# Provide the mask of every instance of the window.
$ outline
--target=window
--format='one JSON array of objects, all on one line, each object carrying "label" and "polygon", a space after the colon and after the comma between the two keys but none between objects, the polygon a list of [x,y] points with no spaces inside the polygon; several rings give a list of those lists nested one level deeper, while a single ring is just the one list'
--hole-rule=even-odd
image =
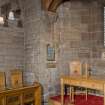
[{"label": "window", "polygon": [[11,20],[15,20],[14,13],[15,12],[10,11],[9,14],[8,19]]},{"label": "window", "polygon": [[3,17],[0,17],[0,24],[4,24],[4,20]]}]

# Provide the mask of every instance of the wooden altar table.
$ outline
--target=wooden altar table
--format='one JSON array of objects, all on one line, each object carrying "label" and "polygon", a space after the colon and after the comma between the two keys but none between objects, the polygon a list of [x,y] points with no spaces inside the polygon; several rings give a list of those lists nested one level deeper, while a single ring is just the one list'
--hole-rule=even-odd
[{"label": "wooden altar table", "polygon": [[[104,105],[105,105],[105,80],[103,80],[91,77],[92,78],[88,77],[90,78],[77,77],[67,76],[62,76],[61,79],[61,105],[64,105],[64,87],[65,85],[69,85],[73,87],[74,86],[88,88],[98,90],[103,92],[104,96]],[[71,97],[71,92],[70,94],[70,99]],[[87,93],[86,96],[87,98]]]}]

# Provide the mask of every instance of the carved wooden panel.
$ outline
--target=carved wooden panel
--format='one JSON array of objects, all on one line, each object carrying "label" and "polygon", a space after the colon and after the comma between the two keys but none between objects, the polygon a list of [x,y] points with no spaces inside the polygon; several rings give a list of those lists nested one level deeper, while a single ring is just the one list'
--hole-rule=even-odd
[{"label": "carved wooden panel", "polygon": [[29,90],[25,92],[24,93],[23,97],[24,103],[30,103],[34,102],[34,90]]},{"label": "carved wooden panel", "polygon": [[12,96],[7,96],[6,101],[7,104],[10,105],[19,105],[21,103],[20,100],[20,95],[10,95]]},{"label": "carved wooden panel", "polygon": [[4,97],[0,97],[0,105],[5,105],[5,98]]}]

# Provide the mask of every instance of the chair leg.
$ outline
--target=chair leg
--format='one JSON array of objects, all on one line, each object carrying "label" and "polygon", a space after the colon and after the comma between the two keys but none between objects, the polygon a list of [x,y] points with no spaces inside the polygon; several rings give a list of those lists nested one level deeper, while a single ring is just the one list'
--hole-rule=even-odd
[{"label": "chair leg", "polygon": [[87,87],[86,90],[86,100],[87,102],[88,91]]}]

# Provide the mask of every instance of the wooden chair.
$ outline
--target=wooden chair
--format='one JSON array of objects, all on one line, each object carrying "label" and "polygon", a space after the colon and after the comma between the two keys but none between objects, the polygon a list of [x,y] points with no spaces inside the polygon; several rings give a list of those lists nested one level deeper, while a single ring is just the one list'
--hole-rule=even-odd
[{"label": "wooden chair", "polygon": [[11,72],[11,87],[14,88],[18,88],[23,86],[23,80],[22,71],[17,69],[12,71]]},{"label": "wooden chair", "polygon": [[[32,90],[28,89],[30,90],[24,91],[23,96],[23,101],[24,105],[34,105],[35,101],[34,103],[34,96],[35,98],[34,93],[34,88],[33,90],[31,89]],[[29,86],[31,85],[26,85]]]},{"label": "wooden chair", "polygon": [[[6,82],[5,73],[4,72],[0,72],[0,91],[1,91],[5,90],[6,86]],[[0,105],[5,105],[5,97],[2,97],[1,95],[0,100]]]},{"label": "wooden chair", "polygon": [[27,90],[29,91],[25,91],[23,94],[23,99],[24,105],[31,105],[29,104],[34,105],[34,90]]},{"label": "wooden chair", "polygon": [[8,95],[6,98],[6,105],[21,105],[21,95],[19,94],[13,93],[15,94]]},{"label": "wooden chair", "polygon": [[[11,81],[11,89],[17,89],[23,87],[23,83],[22,72],[21,70],[16,69],[11,71],[11,77],[10,75]],[[6,98],[6,104],[9,105],[21,105],[21,101],[22,103],[21,99],[22,95],[21,97],[21,93],[16,93],[15,90],[13,94],[9,94]]]},{"label": "wooden chair", "polygon": [[5,97],[0,97],[0,105],[5,105]]},{"label": "wooden chair", "polygon": [[[71,61],[69,64],[70,74],[70,76],[74,76],[75,77],[80,76],[81,78],[82,74],[82,65],[80,61],[78,60],[73,60],[75,61]],[[70,99],[73,103],[74,101],[74,94],[77,94],[75,93],[74,92],[74,87],[70,86]]]},{"label": "wooden chair", "polygon": [[[77,61],[74,61],[70,62],[69,66],[70,70],[70,76],[74,76],[75,77],[79,76],[80,78],[84,78],[88,79],[89,75],[88,70],[89,72],[88,68],[89,70],[89,64],[85,63],[81,63],[78,59]],[[76,92],[74,93],[74,88],[72,87],[70,87],[70,94],[71,92],[70,96],[72,101],[74,102],[74,94],[75,94],[79,93],[79,94],[83,93],[81,94],[85,93],[86,95],[86,100],[87,98],[87,91],[88,93],[87,87],[84,93],[82,89],[82,92],[81,89],[79,89],[79,92]],[[83,72],[84,69],[84,74]]]},{"label": "wooden chair", "polygon": [[5,74],[4,72],[0,72],[0,91],[5,90],[6,81]]},{"label": "wooden chair", "polygon": [[[22,77],[22,71],[20,70],[15,70],[11,71],[11,82],[12,88],[19,88],[23,86],[23,77],[22,79],[23,75]],[[34,102],[34,90],[29,90],[31,91],[25,91],[23,94],[23,101],[24,105],[27,105],[31,103],[32,105]],[[17,105],[17,103],[19,103],[18,99],[17,101],[18,102],[12,105]],[[21,98],[21,96],[20,95],[16,96],[19,97],[17,99]]]}]

